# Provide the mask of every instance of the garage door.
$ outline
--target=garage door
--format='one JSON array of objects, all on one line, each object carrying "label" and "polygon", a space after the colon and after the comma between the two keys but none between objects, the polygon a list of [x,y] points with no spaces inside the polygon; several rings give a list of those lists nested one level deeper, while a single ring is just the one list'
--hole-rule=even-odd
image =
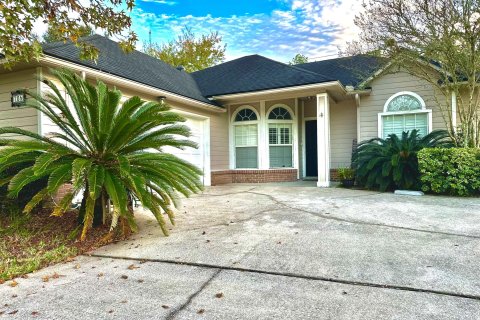
[{"label": "garage door", "polygon": [[205,176],[210,174],[206,168],[206,161],[210,161],[207,159],[206,146],[207,145],[206,141],[209,137],[206,131],[206,126],[205,124],[206,120],[186,117],[187,121],[183,124],[188,126],[190,129],[192,134],[190,139],[198,144],[198,149],[190,148],[185,148],[185,150],[181,150],[174,148],[169,148],[164,150],[169,152],[193,164],[199,168],[204,174],[201,178],[204,185],[209,185],[208,181],[206,181]]}]

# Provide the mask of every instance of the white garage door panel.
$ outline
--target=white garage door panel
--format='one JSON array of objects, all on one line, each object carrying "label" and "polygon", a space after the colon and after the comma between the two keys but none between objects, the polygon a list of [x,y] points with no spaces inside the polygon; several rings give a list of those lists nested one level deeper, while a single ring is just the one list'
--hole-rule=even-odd
[{"label": "white garage door panel", "polygon": [[[207,138],[205,132],[205,125],[204,127],[205,120],[201,120],[189,118],[187,118],[187,122],[182,123],[190,128],[192,134],[188,140],[194,141],[198,145],[198,149],[190,148],[189,147],[182,150],[176,148],[170,147],[164,148],[165,152],[168,152],[177,156],[182,159],[187,161],[193,164],[198,167],[201,171],[205,173],[205,139]],[[203,182],[205,183],[204,177],[201,177]]]}]

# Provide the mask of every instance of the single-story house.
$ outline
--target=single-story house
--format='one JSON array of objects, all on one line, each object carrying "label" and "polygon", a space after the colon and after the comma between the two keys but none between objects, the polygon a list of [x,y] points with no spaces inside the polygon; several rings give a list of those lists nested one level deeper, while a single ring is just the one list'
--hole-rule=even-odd
[{"label": "single-story house", "polygon": [[328,186],[335,177],[337,168],[350,166],[352,150],[358,141],[414,129],[424,134],[436,129],[445,128],[444,118],[434,99],[434,89],[425,81],[401,71],[389,72],[387,65],[374,58],[361,55],[308,63],[292,66],[257,55],[250,55],[190,74],[138,51],[126,55],[113,40],[97,35],[84,39],[100,49],[100,57],[96,62],[80,60],[78,48],[71,43],[55,43],[43,45],[44,54],[40,60],[16,65],[11,71],[0,67],[0,126],[16,126],[46,135],[58,129],[44,116],[31,108],[14,107],[11,98],[13,92],[20,89],[46,90],[39,77],[50,77],[48,68],[65,67],[74,70],[90,81],[100,80],[121,90],[126,97],[136,95],[148,100],[164,99],[178,112],[184,115],[193,133],[193,138],[199,145],[198,149],[170,151],[190,161],[203,170],[205,186],[241,182],[269,182],[292,181],[299,179],[316,179],[318,186]]}]

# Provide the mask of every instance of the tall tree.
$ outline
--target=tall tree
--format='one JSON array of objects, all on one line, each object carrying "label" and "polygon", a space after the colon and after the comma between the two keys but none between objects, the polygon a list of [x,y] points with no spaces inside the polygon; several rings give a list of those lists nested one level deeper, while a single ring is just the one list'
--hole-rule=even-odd
[{"label": "tall tree", "polygon": [[[42,39],[44,43],[46,43],[64,41],[68,40],[69,38],[68,34],[65,33],[60,30],[58,30],[51,26],[49,26],[46,32],[43,34]],[[87,26],[80,26],[78,34],[79,37],[83,37],[93,35],[94,31],[91,27]]]},{"label": "tall tree", "polygon": [[218,32],[214,32],[196,37],[191,28],[186,27],[176,39],[164,44],[155,43],[144,46],[144,52],[169,64],[176,67],[181,65],[188,72],[192,72],[204,69],[215,65],[224,61],[225,57],[226,44],[222,44],[222,38]]},{"label": "tall tree", "polygon": [[[31,0],[27,1],[9,0],[0,1],[0,53],[7,61],[7,66],[11,66],[19,61],[28,61],[34,58],[38,58],[41,53],[40,42],[34,32],[34,23],[39,22],[46,23],[56,29],[67,39],[77,43],[85,25],[103,29],[110,36],[114,35],[120,38],[120,46],[126,51],[132,51],[138,36],[130,29],[132,21],[128,13],[134,6],[134,0]],[[98,49],[91,45],[84,43],[79,43],[82,58],[93,59],[98,58]],[[118,9],[126,6],[126,10]]]},{"label": "tall tree", "polygon": [[309,62],[309,58],[306,56],[302,54],[298,53],[299,54],[296,54],[292,60],[288,62],[289,65],[293,65],[307,63]]},{"label": "tall tree", "polygon": [[[416,1],[402,0],[368,0],[364,7],[366,11],[355,18],[355,23],[361,30],[360,40],[350,44],[350,48],[378,53],[390,59],[392,65],[430,83],[436,89],[435,99],[442,113],[451,135],[460,145],[480,147],[480,91],[479,87],[480,71],[480,2],[469,0],[420,0]],[[458,122],[455,126],[455,116]]]}]

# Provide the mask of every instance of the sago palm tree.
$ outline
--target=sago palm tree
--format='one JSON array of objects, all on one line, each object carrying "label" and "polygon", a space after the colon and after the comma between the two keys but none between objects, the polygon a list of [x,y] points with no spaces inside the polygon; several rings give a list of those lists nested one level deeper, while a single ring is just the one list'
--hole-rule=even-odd
[{"label": "sago palm tree", "polygon": [[[39,179],[48,179],[47,185],[31,199],[24,209],[27,214],[45,198],[57,194],[59,188],[68,183],[72,185],[71,191],[64,196],[53,211],[53,215],[61,215],[70,209],[73,200],[78,194],[83,199],[80,211],[83,227],[80,239],[84,239],[95,218],[100,214],[100,221],[110,214],[112,230],[120,219],[127,221],[131,229],[136,228],[131,205],[132,196],[138,198],[144,207],[151,211],[159,223],[164,233],[168,234],[164,214],[174,223],[174,214],[172,210],[177,204],[178,193],[187,196],[202,189],[199,177],[201,171],[188,162],[164,151],[164,147],[186,148],[197,146],[189,140],[190,130],[185,126],[177,123],[185,120],[163,103],[147,102],[135,96],[121,103],[122,92],[109,88],[100,80],[94,86],[68,70],[52,70],[53,74],[62,85],[58,87],[53,81],[43,80],[49,89],[41,95],[29,91],[33,100],[28,106],[39,110],[61,129],[61,133],[55,133],[48,137],[13,127],[0,128],[0,134],[15,134],[29,138],[21,140],[2,140],[3,147],[0,151],[0,174],[12,166],[32,164],[0,182],[8,185],[9,197],[15,197],[27,185]],[[67,98],[62,94],[64,89]]]},{"label": "sago palm tree", "polygon": [[396,188],[407,189],[419,189],[420,177],[417,154],[422,148],[445,147],[453,146],[447,131],[443,130],[436,130],[423,137],[421,137],[416,129],[409,132],[403,132],[400,138],[394,134],[389,135],[386,139],[376,138],[360,143],[354,153],[352,158],[354,167],[356,171],[358,183],[368,188],[377,188],[382,191],[389,190]]}]

